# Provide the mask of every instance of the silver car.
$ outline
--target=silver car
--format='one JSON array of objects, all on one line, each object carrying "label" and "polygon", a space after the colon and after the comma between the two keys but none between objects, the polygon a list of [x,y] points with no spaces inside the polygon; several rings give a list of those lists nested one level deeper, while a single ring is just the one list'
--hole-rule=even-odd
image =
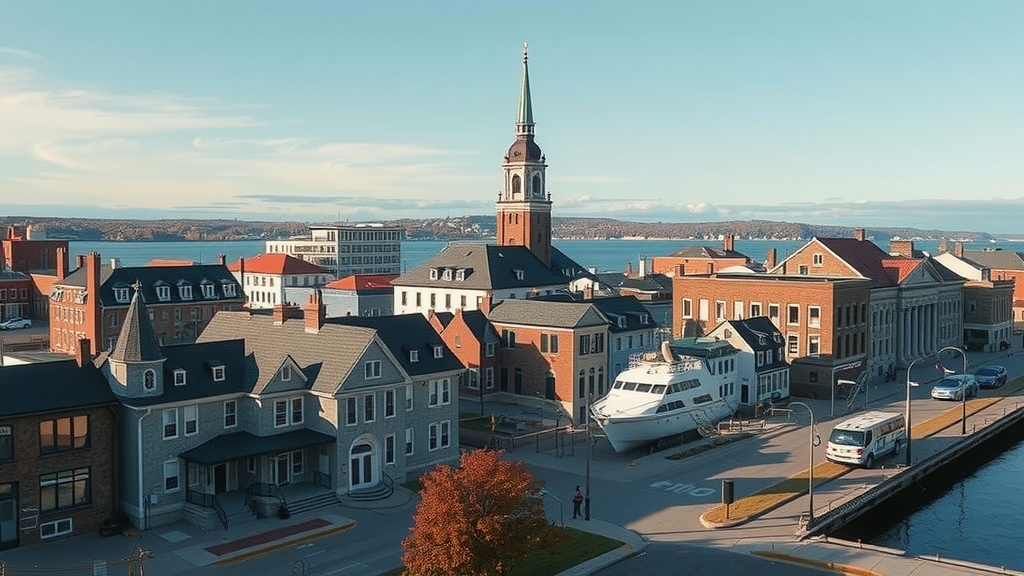
[{"label": "silver car", "polygon": [[933,399],[954,400],[963,400],[965,392],[967,399],[978,395],[978,385],[973,375],[956,374],[948,376],[944,378],[931,389],[931,396]]},{"label": "silver car", "polygon": [[980,387],[985,388],[997,388],[1005,384],[1007,380],[1007,371],[1003,366],[993,365],[989,365],[978,369],[975,375],[975,379]]},{"label": "silver car", "polygon": [[14,317],[0,323],[0,330],[11,330],[16,329],[31,328],[32,322],[30,319],[18,317]]}]

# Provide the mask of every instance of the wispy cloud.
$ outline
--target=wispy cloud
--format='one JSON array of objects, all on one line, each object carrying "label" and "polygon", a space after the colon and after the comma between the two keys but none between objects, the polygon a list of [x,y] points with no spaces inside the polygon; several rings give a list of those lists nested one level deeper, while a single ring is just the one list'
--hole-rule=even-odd
[{"label": "wispy cloud", "polygon": [[38,60],[42,58],[38,54],[22,49],[4,46],[0,46],[0,55],[7,55],[28,60]]}]

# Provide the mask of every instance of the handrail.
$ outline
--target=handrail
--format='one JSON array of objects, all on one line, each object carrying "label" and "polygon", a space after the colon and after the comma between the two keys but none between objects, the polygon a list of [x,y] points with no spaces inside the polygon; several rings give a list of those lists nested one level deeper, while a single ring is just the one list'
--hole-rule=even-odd
[{"label": "handrail", "polygon": [[213,508],[225,529],[229,528],[228,527],[228,521],[226,513],[219,501],[215,495],[213,495],[212,500]]},{"label": "handrail", "polygon": [[287,505],[286,499],[278,486],[274,484],[254,482],[246,490],[246,501],[250,502],[253,497],[269,497],[277,499],[281,505]]},{"label": "handrail", "polygon": [[211,508],[214,510],[226,530],[228,527],[228,522],[226,513],[219,501],[214,494],[209,494],[196,491],[190,489],[186,489],[186,502],[205,508]]},{"label": "handrail", "polygon": [[331,488],[331,479],[330,475],[322,472],[317,471],[313,471],[313,480],[316,485],[327,488]]}]

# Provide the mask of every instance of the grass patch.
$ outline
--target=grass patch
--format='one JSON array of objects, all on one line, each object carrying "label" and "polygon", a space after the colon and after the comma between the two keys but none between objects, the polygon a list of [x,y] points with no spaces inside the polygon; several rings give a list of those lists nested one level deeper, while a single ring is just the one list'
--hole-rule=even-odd
[{"label": "grass patch", "polygon": [[490,432],[491,430],[491,416],[472,416],[466,417],[462,415],[459,422],[460,429],[483,431]]},{"label": "grass patch", "polygon": [[[765,512],[794,498],[807,493],[808,489],[808,469],[803,471],[791,477],[769,486],[755,493],[737,500],[729,507],[729,519],[726,518],[726,508],[724,504],[717,505],[702,516],[704,520],[711,523],[720,524],[728,521],[751,517]],[[815,487],[847,474],[852,468],[848,466],[831,462],[824,462],[814,466],[814,483]]]},{"label": "grass patch", "polygon": [[674,460],[681,460],[730,443],[750,438],[753,434],[746,432],[736,433],[717,437],[710,442],[683,449],[664,457],[667,459]]},{"label": "grass patch", "polygon": [[[508,576],[553,576],[574,566],[623,546],[622,542],[584,531],[571,528],[560,528],[565,531],[566,538],[559,546],[551,550],[539,550],[535,553],[530,555],[520,564],[508,572]],[[384,573],[384,576],[404,576],[405,570],[400,567]]]}]

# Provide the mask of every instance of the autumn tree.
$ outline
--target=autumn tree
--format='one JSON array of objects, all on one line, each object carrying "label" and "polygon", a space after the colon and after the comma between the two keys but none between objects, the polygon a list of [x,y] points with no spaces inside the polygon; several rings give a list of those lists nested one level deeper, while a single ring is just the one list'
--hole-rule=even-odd
[{"label": "autumn tree", "polygon": [[417,508],[411,533],[403,542],[403,561],[408,576],[490,576],[504,574],[529,553],[554,544],[560,539],[561,533],[548,524],[540,494],[544,482],[536,480],[521,462],[511,462],[501,459],[501,451],[478,450],[463,453],[458,468],[442,465],[421,476],[421,499]]}]

